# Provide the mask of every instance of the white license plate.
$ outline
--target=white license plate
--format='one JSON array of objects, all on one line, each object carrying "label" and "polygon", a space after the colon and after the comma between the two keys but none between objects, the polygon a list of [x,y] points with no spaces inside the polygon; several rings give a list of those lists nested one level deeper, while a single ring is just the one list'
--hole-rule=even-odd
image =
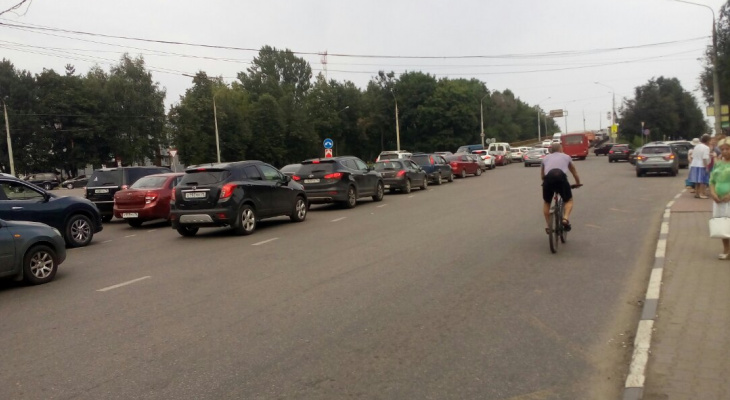
[{"label": "white license plate", "polygon": [[109,193],[109,189],[95,189],[94,193],[100,194],[103,193]]},{"label": "white license plate", "polygon": [[389,189],[390,187],[390,185],[384,185],[385,190],[386,189]]},{"label": "white license plate", "polygon": [[305,178],[304,183],[319,183],[320,181],[320,179],[306,179]]},{"label": "white license plate", "polygon": [[138,213],[123,213],[122,216],[122,218],[136,218],[138,217]]},{"label": "white license plate", "polygon": [[187,192],[189,193],[185,193],[185,198],[188,199],[196,199],[205,198],[206,196],[206,192]]}]

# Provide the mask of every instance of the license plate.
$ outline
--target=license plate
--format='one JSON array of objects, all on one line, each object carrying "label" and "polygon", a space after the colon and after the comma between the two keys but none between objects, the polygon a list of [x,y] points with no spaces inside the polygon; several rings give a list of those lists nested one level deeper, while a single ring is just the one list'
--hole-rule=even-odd
[{"label": "license plate", "polygon": [[196,199],[205,198],[206,196],[206,192],[187,192],[189,193],[185,193],[185,198],[188,199]]},{"label": "license plate", "polygon": [[109,193],[109,189],[95,189],[94,193],[100,194],[103,193]]},{"label": "license plate", "polygon": [[320,179],[306,179],[302,182],[307,183],[319,183],[320,181]]},{"label": "license plate", "polygon": [[386,189],[389,189],[390,187],[390,185],[384,185],[385,190]]},{"label": "license plate", "polygon": [[122,218],[136,218],[138,217],[138,213],[123,213],[122,216]]}]

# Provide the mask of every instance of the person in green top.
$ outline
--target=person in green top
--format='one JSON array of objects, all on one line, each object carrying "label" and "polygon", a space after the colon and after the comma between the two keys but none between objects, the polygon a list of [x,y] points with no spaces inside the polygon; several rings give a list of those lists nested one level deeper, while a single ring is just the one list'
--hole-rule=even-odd
[{"label": "person in green top", "polygon": [[[714,201],[713,206],[713,218],[730,218],[730,138],[724,138],[717,143],[721,153],[719,158],[715,160],[714,168],[711,173],[709,182],[711,197]],[[723,252],[717,258],[725,260],[730,258],[730,239],[722,238],[723,248]]]}]

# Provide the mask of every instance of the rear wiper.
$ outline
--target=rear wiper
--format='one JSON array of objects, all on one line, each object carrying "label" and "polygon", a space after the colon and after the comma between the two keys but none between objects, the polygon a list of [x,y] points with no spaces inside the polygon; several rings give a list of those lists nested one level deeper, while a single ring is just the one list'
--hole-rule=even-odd
[{"label": "rear wiper", "polygon": [[186,184],[190,186],[197,186],[198,184],[198,182],[187,182]]}]

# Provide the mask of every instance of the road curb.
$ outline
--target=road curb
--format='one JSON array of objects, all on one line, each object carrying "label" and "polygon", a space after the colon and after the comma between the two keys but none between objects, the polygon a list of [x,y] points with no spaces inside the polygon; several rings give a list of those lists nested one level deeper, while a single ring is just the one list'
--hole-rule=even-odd
[{"label": "road curb", "polygon": [[686,189],[677,194],[666,206],[663,215],[655,253],[655,257],[643,305],[641,316],[635,337],[633,354],[628,375],[626,379],[623,400],[642,400],[646,368],[650,352],[650,347],[653,330],[654,321],[656,317],[666,256],[666,248],[672,207],[676,199],[678,199]]}]

